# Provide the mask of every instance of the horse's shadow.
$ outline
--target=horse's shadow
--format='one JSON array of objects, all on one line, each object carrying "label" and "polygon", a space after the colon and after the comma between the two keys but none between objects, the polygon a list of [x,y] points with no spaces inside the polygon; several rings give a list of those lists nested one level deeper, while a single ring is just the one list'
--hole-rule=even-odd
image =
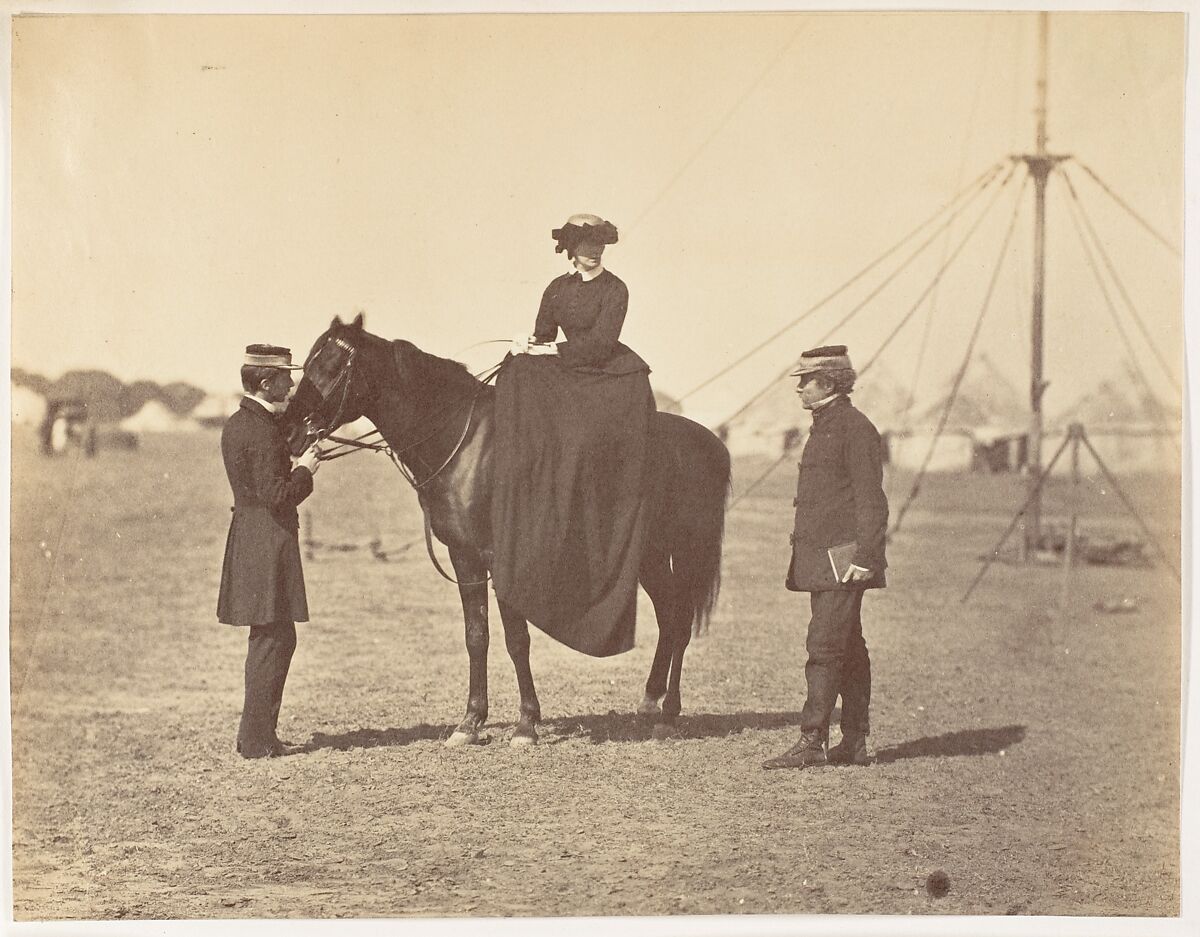
[{"label": "horse's shadow", "polygon": [[[913,758],[995,754],[1023,741],[1027,729],[1022,724],[1001,727],[959,730],[904,742],[877,750],[875,762],[883,765]],[[550,718],[541,723],[543,743],[556,744],[582,739],[593,744],[648,741],[655,738],[656,720],[633,713],[610,712],[603,715],[589,714]],[[729,737],[751,730],[768,730],[799,726],[799,711],[761,712],[744,712],[684,715],[679,717],[670,734],[671,739],[692,740]],[[363,728],[339,734],[315,733],[302,750],[309,752],[325,749],[339,750],[400,747],[423,741],[444,741],[453,732],[453,726],[422,724],[404,728]],[[490,724],[484,734],[485,742],[495,741],[507,736],[509,724]]]},{"label": "horse's shadow", "polygon": [[[554,744],[582,737],[593,743],[646,741],[654,738],[655,719],[633,713],[610,712],[606,715],[590,714],[551,718],[543,721],[540,727],[543,743]],[[305,753],[325,749],[341,750],[404,746],[423,741],[444,741],[453,731],[453,725],[420,724],[405,728],[363,728],[337,734],[315,733],[302,748]],[[800,712],[755,713],[743,712],[731,714],[703,714],[680,716],[670,734],[673,739],[698,739],[724,737],[752,729],[774,729],[798,724]],[[512,725],[505,723],[488,723],[483,733],[484,744],[501,739],[509,734]]]},{"label": "horse's shadow", "polygon": [[452,733],[454,727],[443,724],[433,725],[424,723],[404,728],[362,728],[338,734],[314,733],[309,741],[302,746],[305,753],[323,749],[342,750],[384,747],[400,747],[423,741],[442,741]]},{"label": "horse's shadow", "polygon": [[[655,738],[657,719],[632,713],[619,713],[612,711],[605,715],[592,714],[555,717],[542,722],[550,741],[565,741],[581,737],[595,744],[610,742],[640,742]],[[799,725],[799,711],[769,712],[743,712],[720,714],[703,713],[679,716],[670,731],[670,739],[703,739],[728,737],[748,730],[775,729]]]}]

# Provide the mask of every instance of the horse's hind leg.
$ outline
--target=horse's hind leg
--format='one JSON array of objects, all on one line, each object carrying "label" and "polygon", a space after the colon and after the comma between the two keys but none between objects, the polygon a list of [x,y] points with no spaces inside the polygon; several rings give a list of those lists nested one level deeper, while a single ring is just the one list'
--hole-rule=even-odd
[{"label": "horse's hind leg", "polygon": [[671,650],[671,663],[666,693],[662,703],[662,715],[660,723],[655,727],[655,735],[660,738],[668,735],[681,711],[681,697],[680,688],[683,657],[691,638],[691,621],[683,602],[676,602],[673,611],[674,613],[666,630],[672,635]]},{"label": "horse's hind leg", "polygon": [[527,621],[517,612],[501,602],[499,606],[504,628],[506,646],[516,673],[520,697],[520,716],[510,742],[514,746],[534,744],[538,741],[537,726],[541,719],[540,703],[537,697],[529,661],[530,638]]},{"label": "horse's hind leg", "polygon": [[648,547],[639,571],[639,578],[653,604],[659,629],[657,646],[646,684],[644,697],[637,710],[639,714],[657,716],[662,712],[660,701],[667,692],[668,675],[675,641],[671,626],[676,602],[669,559],[665,551],[653,551]]},{"label": "horse's hind leg", "polygon": [[452,550],[450,555],[458,582],[464,615],[466,645],[469,657],[469,688],[466,715],[444,744],[451,747],[481,742],[480,731],[486,722],[488,713],[487,662],[489,640],[488,623],[487,570],[481,561]]}]

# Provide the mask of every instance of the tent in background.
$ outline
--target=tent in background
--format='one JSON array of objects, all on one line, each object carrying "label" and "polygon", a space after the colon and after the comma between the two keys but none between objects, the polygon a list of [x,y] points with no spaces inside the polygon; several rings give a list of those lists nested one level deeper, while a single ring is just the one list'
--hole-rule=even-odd
[{"label": "tent in background", "polygon": [[[1177,475],[1181,472],[1182,417],[1178,410],[1173,411],[1154,398],[1144,395],[1135,401],[1124,388],[1136,386],[1134,382],[1111,378],[1101,381],[1097,387],[1079,397],[1073,404],[1049,421],[1044,435],[1043,460],[1048,462],[1061,445],[1070,424],[1081,423],[1088,439],[1110,471],[1115,474],[1158,473]],[[1101,473],[1092,456],[1084,450],[1080,459],[1081,472],[1086,477],[1098,477]],[[1070,473],[1069,452],[1064,452],[1051,471],[1056,476]]]},{"label": "tent in background", "polygon": [[243,395],[239,393],[211,394],[204,398],[190,413],[190,417],[204,427],[221,427],[224,423],[238,408]]},{"label": "tent in background", "polygon": [[16,385],[10,385],[11,395],[10,400],[11,422],[16,425],[27,426],[36,428],[40,426],[46,414],[47,403],[45,398],[32,389]]},{"label": "tent in background", "polygon": [[938,401],[925,409],[902,429],[888,434],[889,458],[893,465],[918,471],[928,458],[927,471],[970,471],[977,468],[996,470],[1017,470],[1022,463],[1029,419],[1021,394],[985,354],[970,366],[951,406],[941,435],[934,439],[950,399],[951,384]]},{"label": "tent in background", "polygon": [[794,378],[785,378],[775,382],[758,400],[754,401],[743,411],[723,420],[713,430],[721,437],[732,456],[758,455],[777,458],[790,446],[794,445],[807,430],[809,418],[802,408],[796,395]]},{"label": "tent in background", "polygon": [[[743,411],[723,421],[716,429],[734,456],[755,454],[778,458],[789,448],[797,448],[811,427],[811,416],[802,406],[796,391],[798,379],[790,376],[779,379],[757,400],[753,402]],[[882,434],[901,425],[907,394],[895,375],[882,364],[876,364],[866,374],[859,377],[851,397],[856,407],[866,414]]]},{"label": "tent in background", "polygon": [[186,432],[198,430],[201,425],[191,417],[179,417],[160,401],[152,399],[147,401],[137,413],[120,422],[119,428],[124,431],[139,434],[145,433]]}]

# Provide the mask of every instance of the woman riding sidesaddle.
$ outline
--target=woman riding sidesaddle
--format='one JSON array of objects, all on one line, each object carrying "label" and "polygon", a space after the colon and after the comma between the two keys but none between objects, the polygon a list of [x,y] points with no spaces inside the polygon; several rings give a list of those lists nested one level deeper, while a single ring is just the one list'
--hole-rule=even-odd
[{"label": "woman riding sidesaddle", "polygon": [[[594,656],[607,656],[632,648],[636,608],[637,570],[641,552],[643,503],[648,480],[648,434],[655,409],[647,363],[619,340],[629,301],[626,285],[601,264],[605,246],[618,242],[617,228],[595,215],[577,214],[552,232],[557,252],[565,252],[574,270],[553,279],[544,292],[532,336],[516,340],[497,381],[495,458],[497,483],[493,498],[493,580],[498,598],[562,643]],[[566,339],[554,343],[560,330]]]}]

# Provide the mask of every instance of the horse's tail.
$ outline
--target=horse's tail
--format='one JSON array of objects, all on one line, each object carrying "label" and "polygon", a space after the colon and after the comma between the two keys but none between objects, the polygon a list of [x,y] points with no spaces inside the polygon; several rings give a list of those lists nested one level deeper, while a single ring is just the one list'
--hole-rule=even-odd
[{"label": "horse's tail", "polygon": [[684,529],[675,537],[671,553],[672,570],[682,587],[685,606],[690,609],[692,633],[699,634],[705,630],[718,598],[721,582],[721,567],[726,511],[731,485],[731,460],[725,445],[708,430],[693,423],[691,445],[684,449],[693,469],[693,483],[687,505],[678,505],[677,519]]}]

